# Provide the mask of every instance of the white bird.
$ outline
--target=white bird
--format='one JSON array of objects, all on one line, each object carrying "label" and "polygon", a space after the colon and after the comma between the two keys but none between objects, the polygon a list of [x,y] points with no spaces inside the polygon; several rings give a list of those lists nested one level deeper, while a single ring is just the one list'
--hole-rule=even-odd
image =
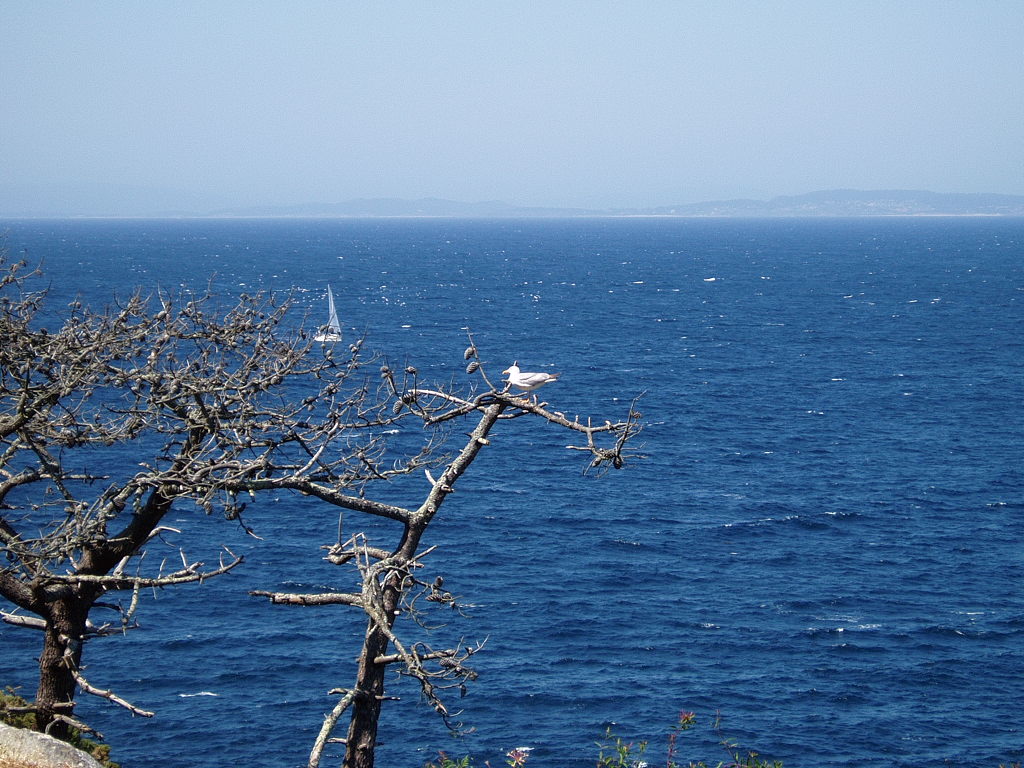
[{"label": "white bird", "polygon": [[560,375],[559,373],[551,374],[544,372],[521,372],[517,364],[513,364],[501,373],[508,375],[508,383],[512,386],[525,391],[532,391],[548,383],[556,381]]}]

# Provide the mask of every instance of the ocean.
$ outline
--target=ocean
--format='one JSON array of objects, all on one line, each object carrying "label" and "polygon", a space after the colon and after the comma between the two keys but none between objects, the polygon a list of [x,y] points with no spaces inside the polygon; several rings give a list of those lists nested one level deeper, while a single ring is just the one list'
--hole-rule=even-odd
[{"label": "ocean", "polygon": [[[463,381],[468,328],[491,372],[516,361],[526,370],[559,371],[562,379],[542,392],[554,409],[603,419],[621,418],[639,394],[644,457],[602,477],[583,474],[583,460],[552,427],[520,418],[499,430],[428,532],[431,571],[473,608],[438,631],[439,636],[485,642],[468,695],[451,703],[472,733],[455,739],[422,703],[412,681],[391,681],[377,761],[383,768],[417,768],[442,750],[500,766],[511,747],[531,746],[529,766],[560,768],[592,767],[604,732],[650,741],[647,762],[664,764],[666,736],[681,710],[697,712],[699,726],[679,739],[677,760],[725,760],[710,721],[720,712],[722,734],[791,768],[992,766],[1024,758],[1024,218],[725,219],[596,218],[567,220],[25,220],[0,222],[9,254],[43,262],[54,320],[75,296],[100,307],[117,294],[210,287],[221,298],[261,289],[293,293],[300,312],[326,319],[326,286],[332,287],[346,333],[434,382]],[[246,512],[261,541],[245,536],[235,524],[182,508],[170,516],[183,533],[159,557],[181,544],[213,561],[221,543],[247,555],[246,565],[209,583],[150,594],[139,612],[140,630],[87,645],[85,676],[157,716],[142,720],[99,698],[80,694],[77,714],[104,734],[124,768],[218,768],[247,765],[303,767],[335,687],[351,685],[364,619],[353,609],[272,606],[248,596],[250,589],[305,591],[351,588],[352,573],[323,562],[321,548],[336,537],[337,514],[310,499],[281,494],[258,499]],[[33,694],[38,635],[0,624],[0,682]],[[413,504],[425,485],[421,479],[373,490],[386,500]],[[395,531],[371,520],[365,527],[383,544]]]}]

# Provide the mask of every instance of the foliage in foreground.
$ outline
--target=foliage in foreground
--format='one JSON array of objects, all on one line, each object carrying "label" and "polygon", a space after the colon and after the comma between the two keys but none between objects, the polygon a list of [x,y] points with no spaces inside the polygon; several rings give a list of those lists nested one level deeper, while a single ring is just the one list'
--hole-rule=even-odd
[{"label": "foliage in foreground", "polygon": [[[605,735],[605,739],[597,744],[600,751],[596,765],[600,768],[630,768],[649,765],[643,758],[648,746],[648,742],[624,742],[621,738],[615,737],[609,728]],[[744,754],[735,740],[722,735],[720,714],[716,714],[711,726],[719,739],[719,743],[728,755],[728,760],[714,763],[715,768],[783,768],[782,761],[771,761],[762,759],[757,752],[749,751]],[[682,711],[676,724],[672,726],[668,734],[666,755],[664,764],[665,768],[683,768],[683,763],[677,762],[678,738],[680,734],[693,728],[696,724],[697,715],[689,711]],[[686,768],[709,768],[710,764],[704,761],[694,762],[690,761],[685,764]]]},{"label": "foliage in foreground", "polygon": [[[35,730],[35,714],[26,700],[16,694],[15,690],[9,687],[0,692],[0,722],[15,727]],[[80,730],[76,728],[71,728],[67,742],[72,746],[89,754],[106,768],[120,768],[119,764],[110,760],[110,746],[93,741],[85,738]]]},{"label": "foliage in foreground", "polygon": [[[666,768],[719,768],[783,768],[783,762],[764,760],[754,751],[743,752],[736,741],[723,736],[720,727],[720,715],[716,715],[711,726],[719,738],[719,742],[729,758],[712,764],[704,761],[680,763],[677,759],[679,734],[692,729],[696,725],[697,717],[694,712],[682,711],[677,722],[668,732],[665,762],[652,765],[644,759],[648,746],[648,741],[628,742],[617,736],[609,729],[602,740],[596,743],[599,751],[596,761],[597,768],[653,768],[657,765],[662,765]],[[455,760],[442,751],[435,762],[427,762],[423,768],[473,768],[474,764],[470,755]],[[505,764],[511,768],[521,768],[527,764],[530,750],[516,747],[505,755]],[[490,763],[485,761],[486,768],[491,768]]]},{"label": "foliage in foreground", "polygon": [[[682,711],[676,724],[669,730],[664,762],[648,762],[645,757],[649,745],[648,741],[628,742],[614,735],[611,729],[607,730],[602,741],[595,742],[599,750],[595,768],[783,768],[783,762],[763,759],[757,752],[742,750],[736,741],[724,736],[721,729],[721,715],[716,713],[711,726],[729,758],[712,764],[704,761],[682,763],[677,760],[679,734],[695,727],[697,718],[694,712]],[[474,768],[474,761],[470,756],[454,759],[440,751],[436,762],[426,762],[423,768]],[[522,768],[527,764],[530,748],[515,748],[505,755],[505,764],[511,768]],[[998,768],[1023,768],[1020,762],[999,764]],[[484,762],[486,768],[491,768],[490,762]]]}]

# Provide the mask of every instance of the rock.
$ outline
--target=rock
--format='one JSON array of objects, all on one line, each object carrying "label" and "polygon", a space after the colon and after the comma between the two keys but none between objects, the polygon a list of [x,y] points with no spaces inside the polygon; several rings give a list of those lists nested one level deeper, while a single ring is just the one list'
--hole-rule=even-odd
[{"label": "rock", "polygon": [[86,753],[73,747],[69,744],[47,735],[21,728],[17,728],[0,723],[0,768],[101,768],[100,763]]}]

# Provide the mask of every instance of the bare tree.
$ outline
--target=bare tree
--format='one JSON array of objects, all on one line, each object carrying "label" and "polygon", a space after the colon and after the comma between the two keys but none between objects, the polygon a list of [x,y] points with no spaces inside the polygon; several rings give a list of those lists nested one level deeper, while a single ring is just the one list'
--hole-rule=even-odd
[{"label": "bare tree", "polygon": [[[241,522],[247,500],[267,490],[291,491],[333,506],[396,522],[402,528],[397,543],[380,548],[362,534],[343,537],[340,518],[337,538],[326,547],[329,562],[357,569],[359,588],[351,592],[320,594],[257,593],[277,603],[308,605],[343,604],[363,610],[367,624],[354,685],[335,691],[341,698],[326,719],[310,755],[310,765],[316,767],[342,716],[350,710],[345,765],[372,767],[386,671],[393,666],[417,680],[425,698],[452,728],[460,727],[443,699],[448,688],[462,689],[476,675],[467,662],[479,645],[438,648],[395,622],[398,614],[419,621],[424,606],[459,606],[440,580],[418,576],[430,549],[421,547],[424,532],[500,423],[519,418],[539,419],[575,434],[590,470],[621,467],[640,425],[632,405],[623,421],[592,423],[559,412],[488,377],[473,343],[466,351],[467,372],[477,384],[464,389],[424,386],[412,366],[398,372],[363,352],[360,340],[348,347],[320,344],[284,322],[289,303],[262,296],[245,296],[223,309],[209,292],[147,301],[137,295],[100,312],[73,302],[55,332],[43,328],[45,293],[28,290],[37,274],[0,256],[0,556],[0,595],[15,606],[2,619],[43,632],[35,710],[38,728],[61,735],[72,722],[76,690],[100,695],[141,715],[151,714],[84,678],[81,649],[88,638],[130,630],[142,590],[200,581],[233,570],[242,560],[226,550],[210,567],[180,552],[181,566],[146,559],[148,543],[174,533],[163,521],[174,505],[182,503]],[[400,507],[368,496],[370,485],[422,471],[428,482],[420,504]],[[411,445],[391,437],[404,420],[430,428]],[[466,419],[475,424],[464,441],[454,435]],[[104,610],[110,621],[94,620]]]},{"label": "bare tree", "polygon": [[[416,368],[407,368],[400,378],[388,365],[380,370],[392,396],[394,413],[408,412],[429,427],[441,427],[463,419],[476,421],[462,446],[444,459],[436,476],[425,470],[427,488],[418,507],[407,508],[368,502],[309,480],[293,486],[337,506],[388,518],[402,523],[402,532],[397,543],[388,548],[373,547],[362,533],[343,540],[339,524],[338,540],[328,547],[327,559],[338,565],[353,564],[359,571],[360,590],[349,593],[293,594],[258,591],[252,593],[280,604],[305,605],[343,604],[363,609],[368,620],[353,686],[330,691],[341,697],[324,721],[309,758],[309,768],[318,767],[328,742],[345,743],[345,768],[369,768],[373,766],[378,724],[388,668],[395,664],[402,674],[417,679],[423,697],[454,731],[460,728],[442,697],[445,690],[455,687],[464,693],[466,683],[477,676],[467,662],[480,645],[433,648],[427,640],[405,640],[395,625],[399,615],[420,623],[420,601],[458,608],[456,597],[444,590],[443,578],[427,581],[416,575],[433,548],[421,549],[422,536],[458,482],[490,440],[490,434],[503,421],[530,416],[578,435],[582,444],[567,446],[589,456],[587,468],[601,471],[622,466],[627,455],[627,443],[640,432],[639,415],[631,404],[624,421],[594,423],[553,410],[534,396],[514,392],[487,376],[473,340],[465,353],[468,373],[479,376],[479,386],[470,394],[457,394],[447,388],[427,388],[418,382]],[[331,736],[346,710],[351,710],[347,738]]]},{"label": "bare tree", "polygon": [[[93,311],[74,301],[55,332],[43,327],[45,291],[29,290],[39,274],[0,255],[0,595],[15,606],[1,615],[7,623],[43,631],[35,709],[37,728],[62,736],[73,721],[75,690],[98,694],[143,716],[152,714],[91,683],[83,676],[82,651],[86,639],[131,629],[141,590],[201,581],[234,569],[243,559],[223,550],[216,564],[205,565],[180,553],[180,564],[146,561],[147,542],[175,532],[162,523],[173,505],[183,502],[240,521],[245,505],[238,498],[269,483],[286,488],[294,476],[309,482],[322,478],[350,488],[388,473],[374,467],[379,427],[396,416],[373,404],[373,390],[358,372],[362,363],[357,342],[341,357],[281,324],[289,305],[263,296],[244,296],[233,306],[220,310],[210,294],[159,297],[153,308],[137,294],[103,311]],[[345,432],[345,452],[327,460],[325,452]],[[407,463],[407,472],[418,466],[415,455]],[[93,621],[104,610],[109,621]],[[116,603],[105,596],[124,593]]]}]

